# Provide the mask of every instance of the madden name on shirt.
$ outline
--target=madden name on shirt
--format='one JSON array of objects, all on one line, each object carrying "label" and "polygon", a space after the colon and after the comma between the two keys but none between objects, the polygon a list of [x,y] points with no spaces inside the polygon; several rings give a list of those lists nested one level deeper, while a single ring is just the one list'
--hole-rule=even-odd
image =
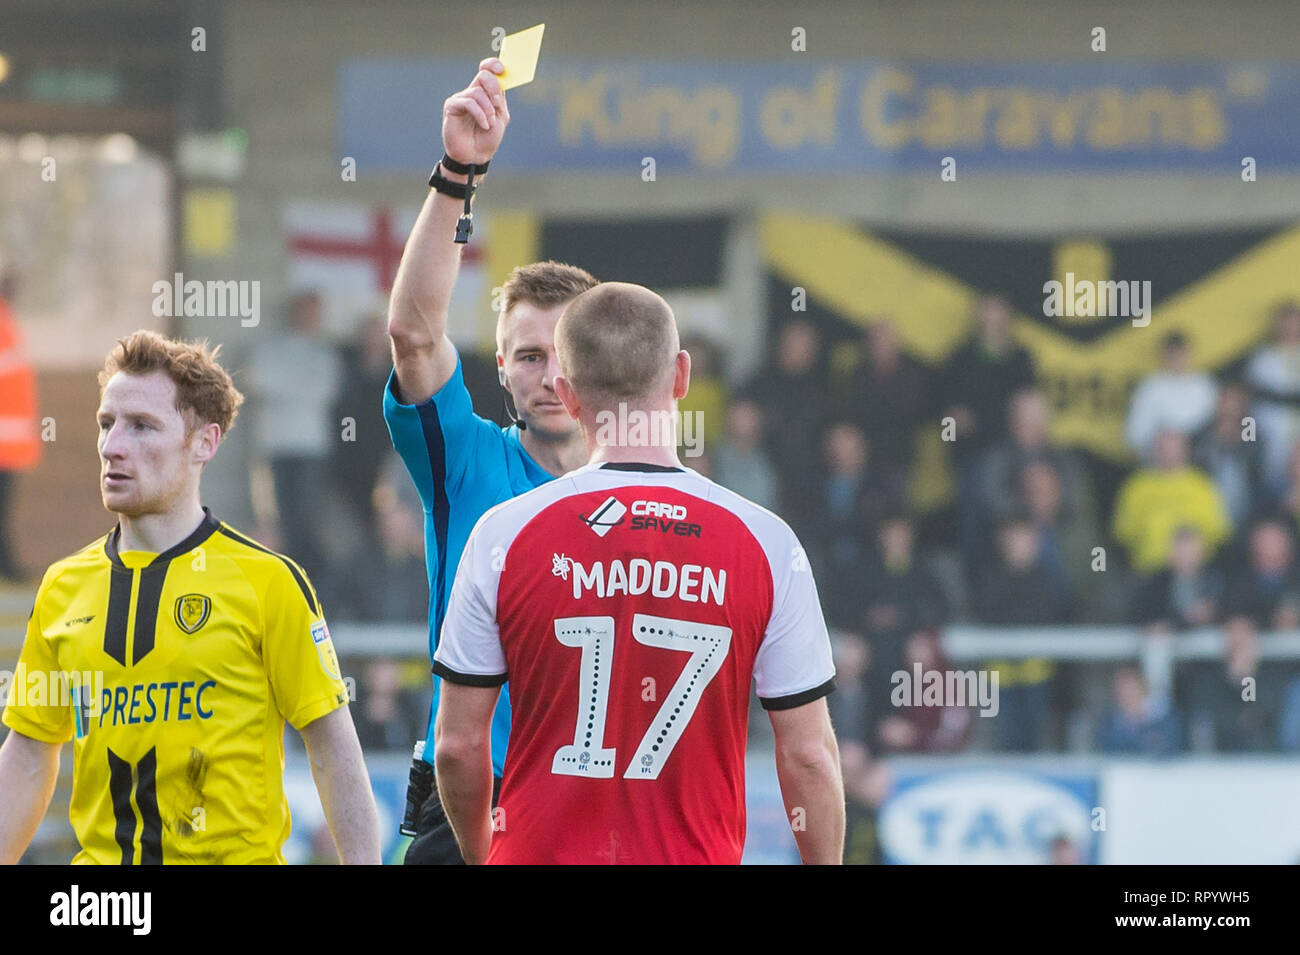
[{"label": "madden name on shirt", "polygon": [[588,567],[565,555],[554,554],[552,574],[566,580],[572,575],[573,598],[577,599],[592,591],[598,599],[622,595],[633,596],[649,592],[656,597],[676,597],[685,602],[713,603],[720,607],[724,605],[727,571],[696,564],[676,565],[666,561],[651,562],[643,558],[633,558],[625,564],[621,559],[610,560],[607,569],[600,560]]}]

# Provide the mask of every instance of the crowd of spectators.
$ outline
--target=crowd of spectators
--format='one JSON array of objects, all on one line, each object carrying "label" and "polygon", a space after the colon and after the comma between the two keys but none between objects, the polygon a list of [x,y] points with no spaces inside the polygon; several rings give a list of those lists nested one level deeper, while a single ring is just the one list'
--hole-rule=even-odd
[{"label": "crowd of spectators", "polygon": [[[1216,377],[1194,367],[1192,342],[1178,331],[1161,336],[1159,368],[1134,384],[1124,431],[1133,464],[1117,483],[1086,455],[1051,439],[1054,410],[1030,354],[1014,340],[1007,300],[990,294],[974,308],[971,335],[939,367],[928,367],[900,351],[895,325],[883,318],[865,328],[856,365],[836,374],[814,322],[795,316],[778,332],[768,364],[757,376],[733,389],[729,408],[740,408],[738,428],[730,420],[712,468],[728,484],[728,443],[737,439],[749,450],[745,470],[775,476],[775,507],[801,535],[816,569],[828,622],[836,633],[841,693],[834,710],[841,736],[874,753],[952,751],[974,744],[1017,753],[1074,746],[1125,753],[1292,750],[1300,739],[1300,674],[1288,661],[1259,661],[1259,634],[1300,627],[1300,570],[1295,555],[1300,518],[1300,305],[1279,305],[1270,341]],[[949,669],[936,636],[951,622],[1013,628],[1129,624],[1152,638],[1212,627],[1227,636],[1221,658],[1178,663],[1171,686],[1148,686],[1140,668],[1127,664],[1101,672],[1044,658],[984,661],[980,667],[999,676],[1000,710],[981,741],[967,709],[893,707],[890,677],[920,661],[928,668]],[[952,508],[938,514],[917,512],[910,498],[924,435],[944,432],[955,490]]]},{"label": "crowd of spectators", "polygon": [[[703,453],[683,462],[785,517],[807,549],[836,645],[839,691],[831,701],[841,739],[870,753],[955,751],[972,745],[1021,753],[1068,746],[1153,755],[1183,751],[1252,751],[1300,748],[1300,677],[1288,661],[1259,661],[1259,634],[1300,627],[1300,305],[1278,306],[1270,341],[1217,377],[1195,368],[1191,341],[1177,331],[1162,336],[1160,366],[1134,385],[1124,432],[1134,464],[1116,485],[1086,454],[1052,440],[1054,409],[1028,351],[1015,340],[1008,301],[988,294],[974,308],[970,336],[938,367],[908,356],[888,318],[869,323],[856,346],[856,363],[834,362],[816,322],[796,314],[776,331],[763,367],[746,381],[728,377],[724,353],[707,338],[683,340],[693,357],[693,385],[681,411],[698,414]],[[259,460],[270,468],[282,546],[301,557],[335,618],[410,624],[428,619],[421,504],[390,446],[378,403],[391,366],[382,319],[369,321],[354,344],[339,351],[319,334],[319,300],[308,294],[293,301],[286,334],[252,371],[253,396],[297,423],[276,430],[258,427]],[[1154,640],[1212,626],[1227,636],[1219,659],[1180,663],[1170,686],[1148,686],[1141,669],[1127,663],[1103,672],[1041,658],[984,661],[979,668],[998,674],[999,714],[992,720],[972,720],[969,707],[895,707],[890,702],[891,675],[914,666],[947,670],[940,634],[953,622],[1011,628],[1129,624]],[[951,507],[919,511],[911,493],[927,438],[942,439],[953,485]],[[466,380],[480,414],[507,424],[491,357],[462,350]],[[418,711],[405,703],[379,708],[392,713]],[[401,692],[424,692],[418,680]]]}]

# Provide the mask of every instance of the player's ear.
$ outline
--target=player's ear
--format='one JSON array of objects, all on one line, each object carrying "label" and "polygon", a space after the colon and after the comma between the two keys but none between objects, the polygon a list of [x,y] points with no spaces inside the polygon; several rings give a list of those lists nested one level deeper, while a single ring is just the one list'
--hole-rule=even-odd
[{"label": "player's ear", "polygon": [[689,353],[685,350],[680,350],[675,359],[673,398],[678,399],[685,397],[689,389],[691,364]]},{"label": "player's ear", "polygon": [[557,375],[553,381],[553,387],[557,395],[570,417],[577,421],[581,408],[580,403],[569,382],[561,375]]},{"label": "player's ear", "polygon": [[195,453],[200,463],[206,464],[215,454],[221,439],[221,427],[214,422],[208,422],[199,428],[196,435]]},{"label": "player's ear", "polygon": [[505,370],[503,356],[498,352],[496,356],[497,362],[498,379],[500,384],[507,392],[511,391],[508,377]]}]

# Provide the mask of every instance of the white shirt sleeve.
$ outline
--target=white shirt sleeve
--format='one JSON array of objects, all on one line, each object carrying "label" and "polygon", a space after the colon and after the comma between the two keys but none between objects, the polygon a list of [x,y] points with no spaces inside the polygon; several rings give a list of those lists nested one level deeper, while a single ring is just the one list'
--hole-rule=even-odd
[{"label": "white shirt sleeve", "polygon": [[1132,397],[1126,427],[1126,435],[1129,447],[1145,460],[1148,444],[1154,433],[1152,418],[1151,384],[1149,377],[1137,385]]},{"label": "white shirt sleeve", "polygon": [[1218,387],[1214,379],[1209,374],[1203,374],[1197,381],[1197,388],[1195,389],[1196,399],[1194,403],[1194,423],[1192,430],[1197,431],[1206,426],[1213,418],[1218,399]]},{"label": "white shirt sleeve", "polygon": [[481,535],[483,524],[481,520],[468,540],[456,573],[434,658],[433,673],[452,682],[475,686],[497,686],[506,682],[507,667],[496,618],[500,563],[492,554],[492,548],[482,546]]},{"label": "white shirt sleeve", "polygon": [[795,534],[786,529],[787,547],[768,551],[773,573],[773,608],[771,618],[755,659],[754,674],[757,694],[766,709],[789,709],[811,702],[831,692],[835,673],[830,642],[811,568]]}]

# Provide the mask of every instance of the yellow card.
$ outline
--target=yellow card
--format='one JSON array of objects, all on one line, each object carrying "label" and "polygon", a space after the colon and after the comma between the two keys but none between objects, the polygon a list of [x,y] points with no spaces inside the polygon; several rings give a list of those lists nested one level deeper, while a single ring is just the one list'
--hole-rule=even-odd
[{"label": "yellow card", "polygon": [[544,23],[503,37],[498,58],[506,69],[496,77],[503,91],[531,82],[534,77],[545,25]]}]

